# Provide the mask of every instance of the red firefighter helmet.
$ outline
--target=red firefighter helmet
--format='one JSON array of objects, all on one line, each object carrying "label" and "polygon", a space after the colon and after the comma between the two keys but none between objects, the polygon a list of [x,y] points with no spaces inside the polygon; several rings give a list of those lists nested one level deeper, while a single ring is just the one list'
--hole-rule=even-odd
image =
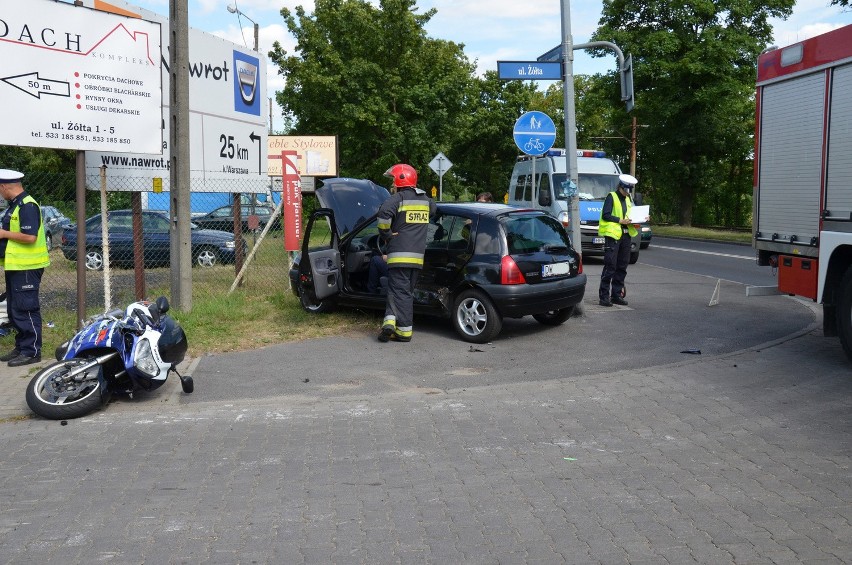
[{"label": "red firefighter helmet", "polygon": [[394,165],[385,172],[384,175],[393,179],[394,187],[398,188],[409,187],[416,187],[417,183],[417,172],[413,167],[407,164],[400,163],[395,165]]}]

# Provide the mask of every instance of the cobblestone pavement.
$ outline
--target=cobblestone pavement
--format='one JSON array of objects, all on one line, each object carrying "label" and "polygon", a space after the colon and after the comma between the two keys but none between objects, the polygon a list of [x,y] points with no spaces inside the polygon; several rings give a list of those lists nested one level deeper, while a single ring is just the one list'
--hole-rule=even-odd
[{"label": "cobblestone pavement", "polygon": [[[246,402],[116,404],[92,416],[62,424],[36,419],[1,423],[0,560],[4,563],[508,563],[843,563],[852,555],[852,421],[852,378],[838,344],[810,331],[780,343],[638,371],[444,392],[429,388],[360,398],[276,398]],[[822,359],[819,372],[806,370],[808,357]]]},{"label": "cobblestone pavement", "polygon": [[[380,345],[373,335],[349,335],[195,359],[185,369],[196,377],[196,393],[185,397],[176,378],[151,395],[117,401],[87,417],[62,423],[30,417],[22,396],[31,371],[0,369],[0,563],[28,564],[299,563],[383,564],[387,563],[822,564],[852,562],[852,371],[836,339],[821,337],[818,314],[784,296],[747,301],[742,290],[723,285],[721,305],[706,308],[716,281],[666,272],[664,285],[658,272],[631,270],[631,308],[587,309],[560,328],[543,329],[530,320],[507,323],[500,341],[474,348],[454,338],[445,324],[419,324],[415,343]],[[701,346],[703,355],[680,354],[687,346]]]}]

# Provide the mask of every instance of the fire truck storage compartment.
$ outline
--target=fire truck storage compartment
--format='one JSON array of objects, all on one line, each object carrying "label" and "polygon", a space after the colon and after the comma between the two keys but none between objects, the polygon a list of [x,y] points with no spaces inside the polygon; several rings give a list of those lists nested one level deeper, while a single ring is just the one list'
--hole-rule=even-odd
[{"label": "fire truck storage compartment", "polygon": [[827,218],[852,221],[852,134],[852,84],[852,64],[845,64],[834,69],[832,80],[830,114],[829,144],[827,154],[826,191],[826,202]]},{"label": "fire truck storage compartment", "polygon": [[762,239],[767,239],[775,233],[777,242],[807,242],[818,235],[821,200],[822,145],[825,105],[825,72],[815,72],[806,75],[766,85],[763,89],[760,120],[759,175],[759,186],[756,223]]},{"label": "fire truck storage compartment", "polygon": [[812,258],[786,255],[780,255],[778,262],[778,292],[806,297],[816,300],[817,295],[818,261]]}]

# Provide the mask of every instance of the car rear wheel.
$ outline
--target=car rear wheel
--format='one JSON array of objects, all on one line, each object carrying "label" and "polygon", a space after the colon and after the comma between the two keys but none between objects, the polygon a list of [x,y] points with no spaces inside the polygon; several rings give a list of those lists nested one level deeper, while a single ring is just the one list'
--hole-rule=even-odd
[{"label": "car rear wheel", "polygon": [[298,293],[301,305],[304,310],[311,313],[326,313],[332,311],[334,308],[334,302],[330,299],[318,300],[312,296],[310,292],[305,289],[302,285],[298,285]]},{"label": "car rear wheel", "polygon": [[205,247],[196,252],[194,262],[201,267],[211,267],[216,265],[219,261],[218,252],[214,249]]},{"label": "car rear wheel", "polygon": [[562,324],[572,316],[574,311],[574,306],[541,314],[534,314],[533,318],[541,324],[549,326],[557,326]]},{"label": "car rear wheel", "polygon": [[104,265],[104,258],[102,250],[99,248],[90,248],[86,250],[85,266],[87,270],[94,271],[99,271],[103,269]]},{"label": "car rear wheel", "polygon": [[487,343],[500,333],[502,326],[502,318],[486,294],[480,290],[468,289],[459,294],[454,303],[452,318],[454,327],[463,340],[474,343]]}]

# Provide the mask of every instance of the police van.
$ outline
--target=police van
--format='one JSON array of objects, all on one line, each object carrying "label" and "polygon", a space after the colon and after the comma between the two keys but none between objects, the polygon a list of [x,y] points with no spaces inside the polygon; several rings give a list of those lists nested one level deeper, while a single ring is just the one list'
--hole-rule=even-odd
[{"label": "police van", "polygon": [[[570,234],[569,215],[570,196],[564,185],[566,178],[566,149],[552,149],[540,156],[519,155],[512,173],[508,194],[508,204],[545,210],[561,221]],[[617,164],[602,151],[578,150],[577,155],[579,204],[582,254],[589,256],[602,256],[604,252],[604,238],[598,235],[598,225],[605,198],[611,192],[615,191],[621,171]],[[630,264],[637,262],[641,243],[641,230],[637,228],[637,234],[631,242]],[[633,195],[635,205],[640,203],[641,195]],[[531,182],[534,170],[535,182]]]}]

